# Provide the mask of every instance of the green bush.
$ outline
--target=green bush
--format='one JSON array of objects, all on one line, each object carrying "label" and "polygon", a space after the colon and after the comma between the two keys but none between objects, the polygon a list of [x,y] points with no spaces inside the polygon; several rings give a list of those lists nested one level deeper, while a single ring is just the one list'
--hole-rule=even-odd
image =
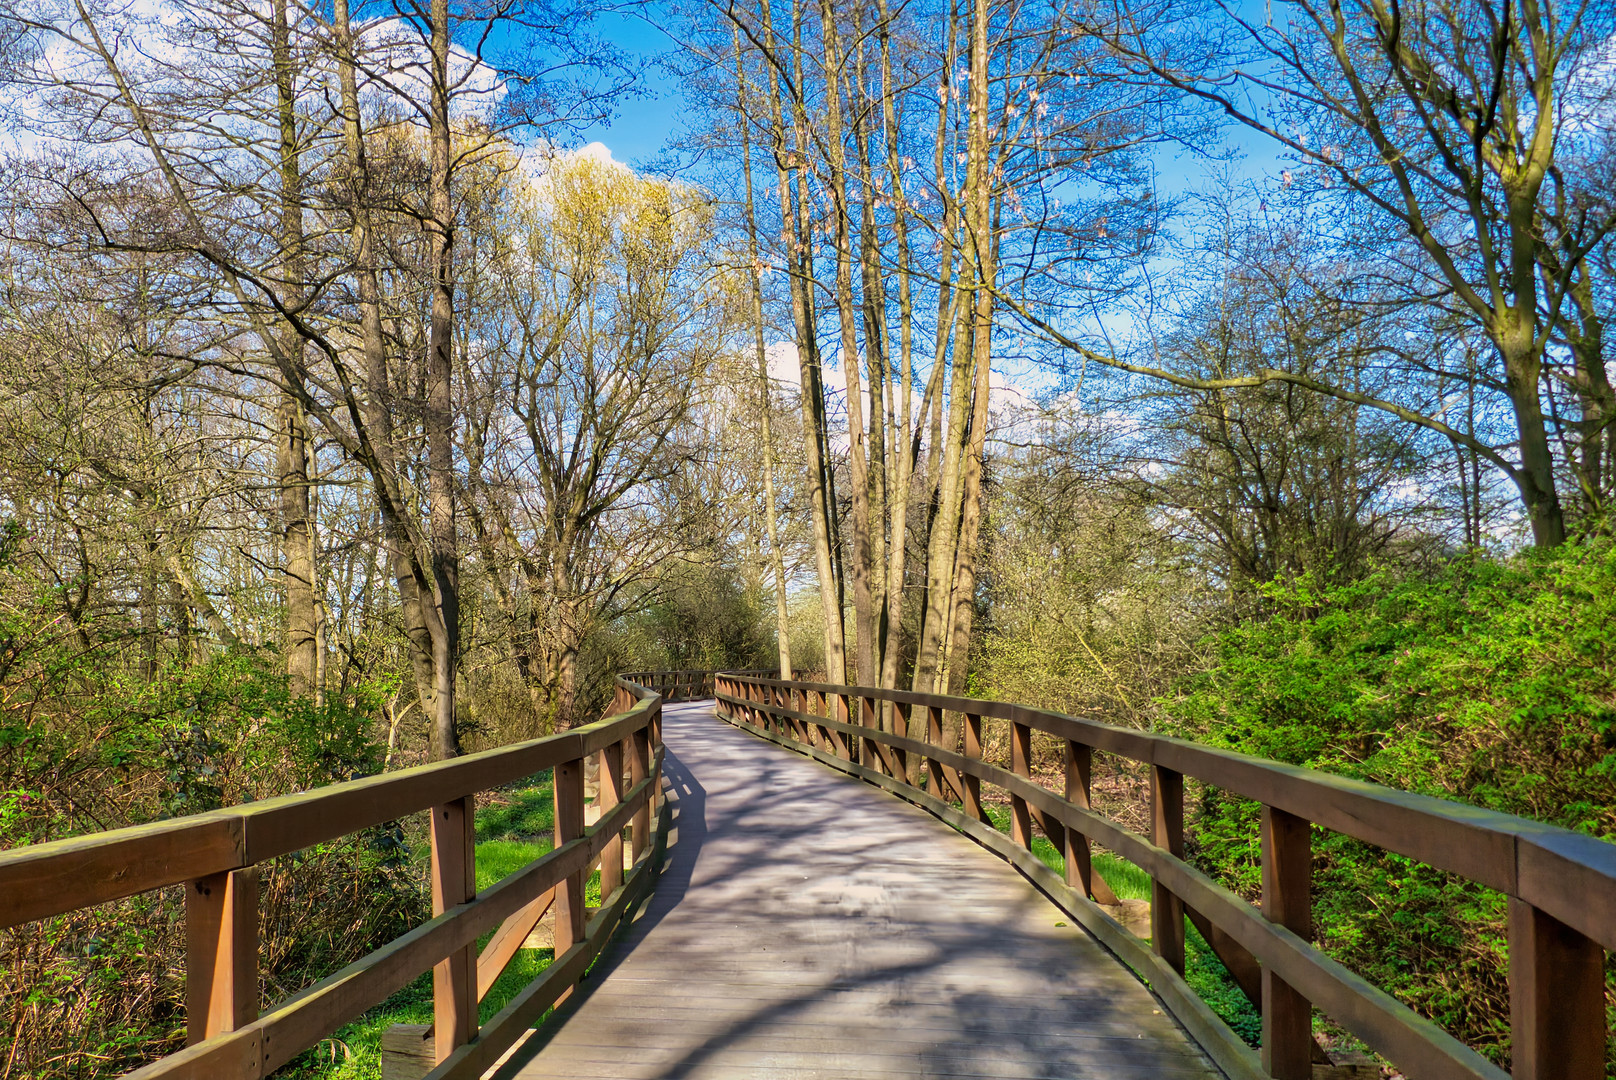
[{"label": "green bush", "polygon": [[[0,845],[13,848],[285,794],[379,771],[381,760],[370,730],[388,685],[367,685],[319,703],[291,695],[273,657],[222,651],[180,655],[155,650],[115,612],[64,630],[57,597],[13,569],[0,568]],[[7,1033],[0,1078],[114,1075],[183,1045],[184,904],[181,889],[171,888],[9,929],[0,935],[0,1025]],[[428,912],[423,875],[408,854],[405,833],[394,823],[271,861],[262,867],[260,913],[262,998],[282,999],[422,920]]]},{"label": "green bush", "polygon": [[[1458,560],[1431,577],[1401,576],[1388,569],[1341,587],[1307,581],[1272,584],[1265,589],[1268,615],[1218,632],[1215,663],[1161,703],[1170,729],[1187,737],[1257,755],[1541,820],[1616,840],[1616,549],[1608,539],[1593,539],[1554,550],[1498,559],[1477,555]],[[1315,933],[1324,949],[1496,1060],[1508,1061],[1506,904],[1499,894],[1348,838],[1320,832],[1315,838]],[[1256,804],[1209,789],[1194,812],[1195,858],[1249,898],[1260,891]]]}]

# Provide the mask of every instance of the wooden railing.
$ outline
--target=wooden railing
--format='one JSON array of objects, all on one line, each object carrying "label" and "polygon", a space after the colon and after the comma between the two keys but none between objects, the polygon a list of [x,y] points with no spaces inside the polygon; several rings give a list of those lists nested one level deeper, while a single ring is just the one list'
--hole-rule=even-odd
[{"label": "wooden railing", "polygon": [[[1012,863],[1146,979],[1177,1018],[1231,1077],[1308,1078],[1318,1053],[1310,1025],[1313,1005],[1412,1077],[1504,1079],[1505,1073],[1469,1047],[1311,945],[1311,827],[1333,830],[1469,879],[1507,895],[1513,1074],[1519,1080],[1602,1080],[1606,1074],[1605,949],[1616,949],[1616,845],[1536,822],[1171,738],[1007,703],[725,674],[717,679],[720,716],[908,799],[948,822]],[[1260,911],[1184,860],[1184,777],[1261,803],[1262,894]],[[1183,981],[1186,914],[1262,1013],[1262,1050],[1255,1054]],[[1141,836],[1094,812],[1089,798],[1095,750],[1143,763],[1151,774],[1151,836]],[[1091,865],[1091,841],[1142,868],[1154,880],[1149,945],[1125,929],[1096,903],[1115,899]],[[1064,752],[1064,791],[1058,794],[1031,779],[1033,731],[1059,738]],[[1009,770],[983,760],[983,724],[991,719],[1008,722]],[[983,810],[981,784],[1002,788],[1010,804],[1010,836],[993,828]],[[1064,879],[1030,853],[1035,825],[1064,856]],[[944,711],[962,714],[962,747],[942,746]],[[924,710],[926,739],[906,736],[915,709]]]},{"label": "wooden railing", "polygon": [[[661,859],[666,820],[661,790],[661,697],[653,690],[619,677],[610,717],[564,733],[445,761],[241,806],[0,853],[0,930],[170,885],[185,885],[188,1047],[130,1074],[135,1077],[262,1078],[426,972],[434,971],[434,1079],[479,1076],[579,980],[627,908],[648,889]],[[258,863],[423,810],[431,813],[432,919],[260,1015],[258,1009]],[[475,883],[474,808],[476,794],[547,770],[554,769],[555,849],[479,892]],[[479,1002],[552,904],[555,908],[554,959],[544,973],[479,1028]],[[599,821],[585,828],[584,759],[599,755]],[[598,862],[602,905],[586,922],[584,883]],[[626,828],[634,863],[625,876],[623,848]],[[479,954],[476,939],[491,930],[495,933]]]},{"label": "wooden railing", "polygon": [[[711,699],[715,691],[715,670],[685,670],[649,671],[625,673],[621,676],[660,694],[665,702],[678,702]],[[736,670],[732,674],[746,676],[771,677],[779,673],[773,670]]]}]

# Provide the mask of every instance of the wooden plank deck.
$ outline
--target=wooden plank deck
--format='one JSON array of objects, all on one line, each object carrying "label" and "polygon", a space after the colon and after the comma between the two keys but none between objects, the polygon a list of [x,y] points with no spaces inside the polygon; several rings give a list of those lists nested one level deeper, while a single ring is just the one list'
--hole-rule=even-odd
[{"label": "wooden plank deck", "polygon": [[732,1078],[839,1080],[898,1077],[1047,1078],[1199,1078],[1222,1076],[1140,983],[1110,955],[1004,863],[922,811],[874,788],[732,728],[712,716],[710,703],[666,707],[667,773],[677,817],[669,862],[652,898],[575,996],[494,1074],[506,1080]]}]

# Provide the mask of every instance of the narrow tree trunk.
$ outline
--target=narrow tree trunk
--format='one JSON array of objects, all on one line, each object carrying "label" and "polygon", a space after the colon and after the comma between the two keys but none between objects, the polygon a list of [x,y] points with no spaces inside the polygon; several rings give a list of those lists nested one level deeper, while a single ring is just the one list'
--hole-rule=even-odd
[{"label": "narrow tree trunk", "polygon": [[388,558],[398,586],[401,618],[420,704],[430,726],[439,714],[437,670],[435,660],[443,634],[437,608],[431,602],[427,568],[419,555],[421,548],[406,517],[412,511],[403,501],[398,480],[397,457],[390,404],[391,394],[380,305],[380,289],[375,267],[366,160],[359,105],[348,0],[334,0],[334,24],[339,44],[338,63],[351,224],[350,243],[357,288],[365,390],[357,396],[356,414],[364,429],[363,445],[369,449],[372,478],[382,516]]},{"label": "narrow tree trunk", "polygon": [[[277,463],[285,603],[285,651],[290,693],[304,697],[318,691],[318,614],[316,608],[314,549],[310,502],[307,420],[298,395],[290,389],[282,391],[278,414]],[[277,96],[280,215],[279,240],[282,251],[282,272],[288,306],[298,307],[304,299],[304,239],[301,166],[297,131],[295,66],[291,51],[287,0],[274,0],[272,7],[272,59]],[[289,323],[282,332],[282,348],[300,372],[306,343],[296,326]]]},{"label": "narrow tree trunk", "polygon": [[442,759],[460,754],[455,709],[455,700],[459,637],[459,570],[454,497],[452,358],[454,305],[453,212],[451,197],[451,134],[449,113],[450,45],[448,0],[430,0],[432,75],[429,144],[428,209],[426,224],[432,280],[426,407],[423,420],[427,439],[432,574],[443,632],[434,638],[433,660],[437,710],[433,720],[436,755]]},{"label": "narrow tree trunk", "polygon": [[[858,87],[858,97],[849,94],[854,109],[853,131],[860,172],[861,195],[859,249],[861,309],[869,390],[868,467],[866,479],[868,583],[870,611],[867,616],[867,630],[861,632],[860,683],[882,686],[889,622],[889,578],[890,500],[898,498],[893,482],[888,440],[890,363],[887,335],[887,296],[882,271],[882,256],[875,214],[879,196],[867,106],[862,100],[866,81],[862,30],[856,53],[854,85]],[[892,716],[890,705],[882,705],[884,723]],[[867,631],[869,648],[861,647]]]},{"label": "narrow tree trunk", "polygon": [[1510,401],[1516,423],[1521,463],[1513,477],[1528,516],[1536,547],[1553,547],[1562,544],[1565,538],[1564,518],[1555,485],[1553,455],[1541,402],[1542,352],[1536,342],[1532,316],[1518,307],[1510,312],[1512,319],[1503,331],[1493,336],[1504,361],[1506,393]]},{"label": "narrow tree trunk", "polygon": [[853,591],[857,681],[868,684],[873,665],[872,588],[872,538],[870,492],[870,469],[866,453],[856,311],[852,288],[851,212],[848,201],[841,94],[843,60],[834,4],[820,3],[821,29],[825,52],[824,63],[828,185],[834,221],[834,296],[839,321],[841,353],[840,364],[844,377],[849,440],[848,458],[852,508],[851,525],[850,577]]},{"label": "narrow tree trunk", "polygon": [[[879,38],[881,61],[883,131],[892,204],[894,237],[897,253],[899,367],[897,418],[888,451],[892,459],[892,477],[886,590],[885,645],[882,657],[880,686],[891,689],[896,687],[902,640],[901,634],[907,550],[908,517],[914,461],[911,450],[913,357],[913,301],[911,289],[911,254],[908,237],[908,210],[902,172],[890,38],[891,20],[887,0],[878,0]],[[925,738],[924,719],[919,710],[911,710],[909,737]],[[911,782],[917,782],[919,762],[916,758]]]},{"label": "narrow tree trunk", "polygon": [[746,91],[747,83],[737,30],[735,35],[738,118],[742,138],[744,187],[744,208],[751,268],[751,295],[759,384],[765,524],[775,588],[778,663],[781,679],[792,679],[786,582],[783,558],[779,543],[773,478],[774,452],[771,411],[771,382],[768,371],[764,319],[761,254],[758,239],[750,158],[750,117]]},{"label": "narrow tree trunk", "polygon": [[1568,292],[1574,310],[1563,320],[1566,339],[1574,361],[1568,380],[1576,394],[1580,411],[1575,466],[1584,512],[1595,517],[1606,509],[1616,484],[1616,397],[1606,369],[1603,320],[1595,301],[1592,278],[1584,261]]},{"label": "narrow tree trunk", "polygon": [[[920,630],[911,685],[918,692],[932,692],[940,669],[942,645],[946,631],[947,599],[952,586],[953,554],[958,514],[958,434],[965,420],[967,377],[962,366],[969,356],[962,342],[969,328],[958,307],[959,290],[952,281],[958,223],[957,204],[950,194],[952,157],[948,135],[950,104],[954,96],[952,80],[956,59],[957,7],[951,4],[938,105],[934,163],[936,187],[944,203],[937,304],[937,316],[933,368],[926,392],[932,405],[928,426],[925,496],[926,587],[921,596]],[[947,411],[952,438],[944,439],[944,391],[948,398]]]},{"label": "narrow tree trunk", "polygon": [[[812,292],[814,256],[804,166],[809,141],[801,102],[793,101],[792,136],[788,139],[778,77],[771,71],[767,80],[783,231],[785,235],[801,386],[805,451],[816,566],[823,610],[825,679],[845,683],[847,675],[841,613],[840,585],[831,548],[835,531],[832,517],[835,511],[827,475],[829,466],[822,377],[818,358],[815,309]],[[801,87],[801,3],[794,0],[792,8],[795,86]],[[774,51],[770,5],[760,7],[766,49]]]},{"label": "narrow tree trunk", "polygon": [[949,694],[963,695],[967,686],[970,637],[974,615],[975,569],[981,526],[985,442],[989,418],[992,332],[997,250],[997,220],[992,211],[992,169],[987,166],[988,133],[986,115],[988,107],[986,9],[989,0],[977,0],[974,8],[970,94],[972,106],[970,141],[983,163],[968,194],[966,215],[974,290],[972,296],[972,363],[975,377],[973,414],[965,454],[960,529],[956,552],[949,639],[946,658]]}]

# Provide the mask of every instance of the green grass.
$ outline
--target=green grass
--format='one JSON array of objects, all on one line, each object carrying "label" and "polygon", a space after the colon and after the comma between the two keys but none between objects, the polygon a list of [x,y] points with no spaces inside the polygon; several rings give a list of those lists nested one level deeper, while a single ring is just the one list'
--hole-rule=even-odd
[{"label": "green grass", "polygon": [[[1193,925],[1186,925],[1185,981],[1226,1024],[1251,1046],[1260,1046],[1261,1014],[1245,996],[1216,955]],[[1135,865],[1107,852],[1098,851],[1093,853],[1092,864],[1120,899],[1150,900],[1152,881],[1147,873]],[[1031,852],[1055,871],[1064,875],[1064,857],[1047,838],[1034,833]],[[995,829],[1006,834],[1010,833],[1011,809],[1003,805],[984,805],[984,810]]]},{"label": "green grass", "polygon": [[[476,827],[476,874],[479,891],[553,849],[553,800],[550,773],[543,773],[521,786],[500,790],[493,805],[478,808]],[[429,971],[357,1020],[345,1026],[277,1074],[290,1080],[380,1080],[380,1036],[392,1024],[430,1024],[432,1020],[432,977]],[[486,1022],[548,967],[553,955],[550,949],[520,950],[480,1004],[480,1020]],[[586,904],[599,904],[599,872],[592,875],[586,888]],[[424,849],[414,853],[419,860],[428,857]],[[486,935],[478,943],[481,949],[490,935]]]}]

